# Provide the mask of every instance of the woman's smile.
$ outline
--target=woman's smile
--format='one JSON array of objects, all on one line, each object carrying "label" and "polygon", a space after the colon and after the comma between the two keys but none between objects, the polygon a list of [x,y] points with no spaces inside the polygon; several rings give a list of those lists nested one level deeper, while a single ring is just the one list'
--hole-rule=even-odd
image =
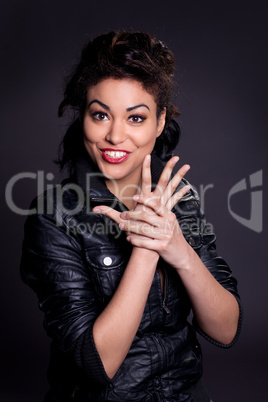
[{"label": "woman's smile", "polygon": [[124,150],[120,150],[111,148],[103,148],[102,150],[101,148],[102,155],[105,161],[109,162],[110,163],[120,163],[126,160],[130,154],[130,152]]}]

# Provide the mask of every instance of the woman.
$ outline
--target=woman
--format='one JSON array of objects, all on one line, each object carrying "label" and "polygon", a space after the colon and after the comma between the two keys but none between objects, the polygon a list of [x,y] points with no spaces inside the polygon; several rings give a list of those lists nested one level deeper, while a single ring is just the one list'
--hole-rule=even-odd
[{"label": "woman", "polygon": [[[173,119],[177,112],[171,101],[173,84],[174,62],[173,55],[164,44],[144,33],[111,32],[91,40],[83,50],[80,62],[67,84],[63,100],[59,108],[60,116],[68,106],[77,111],[77,118],[67,131],[60,160],[61,167],[69,165],[71,177],[62,183],[62,187],[45,193],[44,212],[30,215],[26,222],[21,266],[22,278],[37,293],[47,332],[52,339],[49,373],[50,389],[44,401],[204,401],[211,399],[202,382],[202,358],[196,331],[218,346],[230,347],[238,337],[241,318],[236,282],[226,264],[216,253],[214,235],[207,230],[197,195],[183,177],[190,168],[186,164],[173,174],[173,169],[179,158],[171,155],[179,139],[179,127]],[[192,309],[194,315],[193,326],[186,320]],[[32,209],[39,203],[35,199]]]}]

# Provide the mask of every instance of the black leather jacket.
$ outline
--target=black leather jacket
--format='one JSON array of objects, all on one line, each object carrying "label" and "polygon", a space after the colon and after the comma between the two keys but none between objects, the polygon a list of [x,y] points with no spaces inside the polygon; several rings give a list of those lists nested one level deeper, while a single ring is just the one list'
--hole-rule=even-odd
[{"label": "black leather jacket", "polygon": [[[33,202],[31,208],[43,208],[42,213],[34,213],[27,217],[21,264],[22,279],[37,293],[40,308],[44,313],[44,326],[52,340],[49,379],[51,387],[45,401],[114,401],[118,402],[137,401],[210,401],[199,381],[202,375],[202,355],[196,335],[196,330],[218,346],[229,347],[235,342],[238,334],[230,345],[221,345],[202,332],[193,321],[193,327],[187,320],[192,306],[176,271],[163,261],[159,261],[165,274],[164,291],[161,291],[159,271],[156,272],[138,331],[127,356],[113,379],[108,378],[103,367],[92,337],[92,328],[95,320],[113,296],[130,256],[131,246],[125,239],[125,233],[120,231],[115,223],[108,218],[91,212],[94,206],[105,204],[110,205],[119,210],[125,209],[124,205],[109,192],[101,175],[95,175],[95,167],[87,156],[77,162],[75,175],[63,183],[64,187],[48,191]],[[235,280],[223,259],[216,254],[215,235],[207,230],[196,192],[192,191],[182,199],[174,210],[185,237],[215,278],[239,300]],[[157,158],[152,157],[152,177],[155,184],[164,166]],[[180,184],[185,185],[186,179]]]}]

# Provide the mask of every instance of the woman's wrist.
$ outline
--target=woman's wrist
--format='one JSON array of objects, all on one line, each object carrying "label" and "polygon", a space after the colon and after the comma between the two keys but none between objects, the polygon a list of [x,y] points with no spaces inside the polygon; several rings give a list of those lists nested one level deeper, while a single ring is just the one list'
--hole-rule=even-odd
[{"label": "woman's wrist", "polygon": [[194,268],[196,263],[199,258],[198,256],[192,247],[188,244],[186,240],[184,238],[185,242],[184,250],[180,252],[181,258],[177,259],[176,263],[173,266],[179,275],[182,271],[189,271],[193,269]]},{"label": "woman's wrist", "polygon": [[155,251],[144,248],[133,246],[132,253],[132,255],[138,258],[142,258],[146,263],[148,260],[148,263],[157,263],[159,259],[159,254]]}]

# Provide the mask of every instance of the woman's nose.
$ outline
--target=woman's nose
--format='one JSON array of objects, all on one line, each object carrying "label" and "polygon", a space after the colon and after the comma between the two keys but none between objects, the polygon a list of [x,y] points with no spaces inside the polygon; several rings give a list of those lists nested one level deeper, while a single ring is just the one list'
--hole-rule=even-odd
[{"label": "woman's nose", "polygon": [[110,126],[109,129],[109,130],[106,136],[106,140],[111,143],[115,145],[124,142],[127,136],[126,133],[126,128],[123,122],[115,121],[113,121]]}]

